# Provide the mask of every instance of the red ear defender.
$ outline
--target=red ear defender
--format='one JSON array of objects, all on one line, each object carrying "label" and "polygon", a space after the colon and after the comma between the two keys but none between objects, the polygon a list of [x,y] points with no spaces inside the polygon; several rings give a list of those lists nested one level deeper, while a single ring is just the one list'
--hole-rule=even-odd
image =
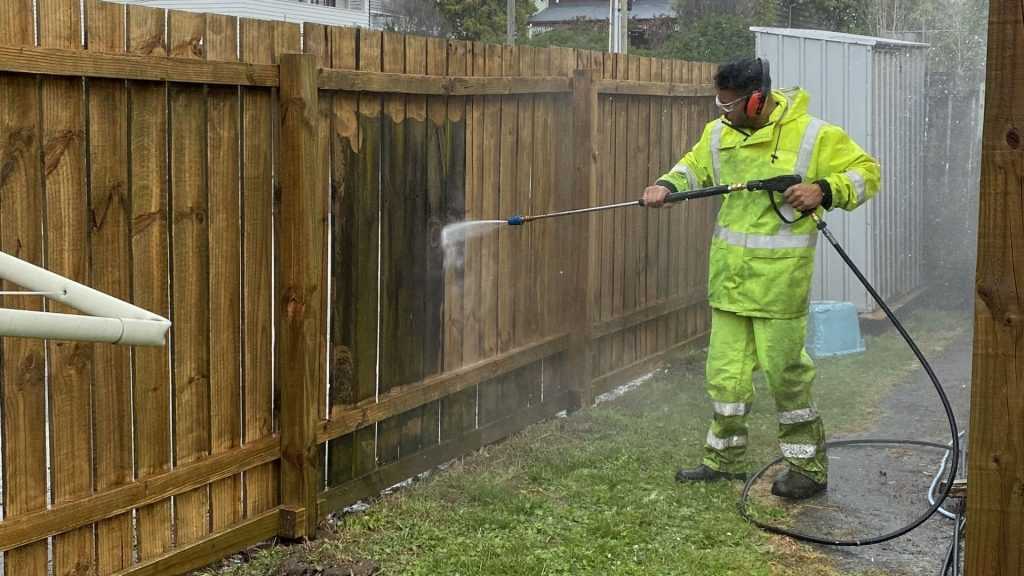
[{"label": "red ear defender", "polygon": [[766,102],[767,94],[771,94],[771,81],[769,64],[767,60],[762,58],[757,58],[760,68],[761,81],[758,89],[749,96],[746,103],[745,112],[748,117],[753,118],[760,115]]},{"label": "red ear defender", "polygon": [[763,108],[764,101],[762,92],[759,89],[748,96],[745,110],[747,117],[752,118],[758,116]]}]

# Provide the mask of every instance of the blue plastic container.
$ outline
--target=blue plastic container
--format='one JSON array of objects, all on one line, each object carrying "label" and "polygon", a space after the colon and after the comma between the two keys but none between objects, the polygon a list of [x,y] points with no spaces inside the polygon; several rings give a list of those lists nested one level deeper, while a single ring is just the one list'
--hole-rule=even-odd
[{"label": "blue plastic container", "polygon": [[860,330],[856,306],[850,302],[826,301],[817,301],[810,304],[809,311],[806,345],[809,354],[813,357],[822,357],[837,356],[865,352],[865,346]]}]

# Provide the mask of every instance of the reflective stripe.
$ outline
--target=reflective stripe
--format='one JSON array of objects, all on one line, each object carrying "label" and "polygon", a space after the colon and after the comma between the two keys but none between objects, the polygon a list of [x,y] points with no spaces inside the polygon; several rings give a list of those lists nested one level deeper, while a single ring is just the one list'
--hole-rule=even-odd
[{"label": "reflective stripe", "polygon": [[688,166],[680,162],[672,169],[672,172],[682,174],[686,176],[690,190],[694,190],[698,188],[697,182],[696,178]]},{"label": "reflective stripe", "polygon": [[816,118],[812,118],[805,130],[801,144],[796,165],[795,164],[794,171],[801,176],[806,177],[810,167],[813,152],[818,135],[825,122]]},{"label": "reflective stripe", "polygon": [[849,170],[845,174],[850,180],[853,185],[857,195],[857,204],[858,206],[862,204],[866,201],[866,185],[862,176],[857,172],[853,170]]},{"label": "reflective stripe", "polygon": [[778,414],[778,420],[780,424],[795,424],[809,422],[816,420],[818,418],[818,414],[815,409],[812,407],[792,411],[782,412]]},{"label": "reflective stripe", "polygon": [[763,235],[749,234],[732,230],[721,226],[716,226],[715,236],[731,245],[749,248],[781,249],[786,248],[810,248],[816,246],[818,233],[802,234],[797,235],[791,234]]},{"label": "reflective stripe", "polygon": [[726,438],[719,438],[716,436],[709,430],[707,435],[706,442],[709,446],[717,450],[723,450],[732,447],[739,447],[746,446],[747,442],[747,436],[734,436]]},{"label": "reflective stripe", "polygon": [[714,402],[714,410],[716,414],[723,416],[736,416],[748,414],[750,410],[750,404],[744,403],[732,403]]},{"label": "reflective stripe", "polygon": [[712,159],[714,185],[720,184],[720,147],[724,125],[720,119],[711,130],[711,141],[710,143]]},{"label": "reflective stripe", "polygon": [[780,443],[780,448],[784,457],[789,458],[794,458],[805,459],[814,457],[817,453],[817,449],[816,445],[810,444],[794,444]]}]

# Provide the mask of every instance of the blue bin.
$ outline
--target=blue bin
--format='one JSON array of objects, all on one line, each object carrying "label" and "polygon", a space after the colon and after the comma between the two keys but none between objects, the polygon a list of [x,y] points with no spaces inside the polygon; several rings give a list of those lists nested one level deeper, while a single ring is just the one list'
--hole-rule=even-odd
[{"label": "blue bin", "polygon": [[856,307],[853,303],[833,301],[817,301],[810,303],[806,344],[807,351],[814,358],[845,355],[865,352],[865,345],[861,335]]}]

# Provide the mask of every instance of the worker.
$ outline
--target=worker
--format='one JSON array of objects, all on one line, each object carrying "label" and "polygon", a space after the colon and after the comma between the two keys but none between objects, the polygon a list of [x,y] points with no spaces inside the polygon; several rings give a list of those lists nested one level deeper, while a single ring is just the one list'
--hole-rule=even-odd
[{"label": "worker", "polygon": [[715,409],[699,466],[677,471],[678,482],[700,482],[747,478],[742,458],[748,442],[747,418],[754,396],[752,376],[758,366],[764,373],[774,398],[778,421],[778,441],[787,469],[773,480],[772,494],[789,499],[804,499],[825,491],[828,485],[824,427],[811,396],[816,369],[804,346],[817,234],[815,223],[803,213],[839,208],[850,211],[862,205],[879,191],[880,166],[839,127],[808,115],[809,93],[799,88],[772,91],[769,62],[755,57],[721,65],[715,74],[716,104],[722,115],[706,125],[698,143],[667,173],[643,191],[645,206],[663,207],[667,193],[799,173],[804,182],[779,192],[735,192],[723,198],[710,246],[708,296],[711,309],[711,331],[706,370],[706,388]]}]

